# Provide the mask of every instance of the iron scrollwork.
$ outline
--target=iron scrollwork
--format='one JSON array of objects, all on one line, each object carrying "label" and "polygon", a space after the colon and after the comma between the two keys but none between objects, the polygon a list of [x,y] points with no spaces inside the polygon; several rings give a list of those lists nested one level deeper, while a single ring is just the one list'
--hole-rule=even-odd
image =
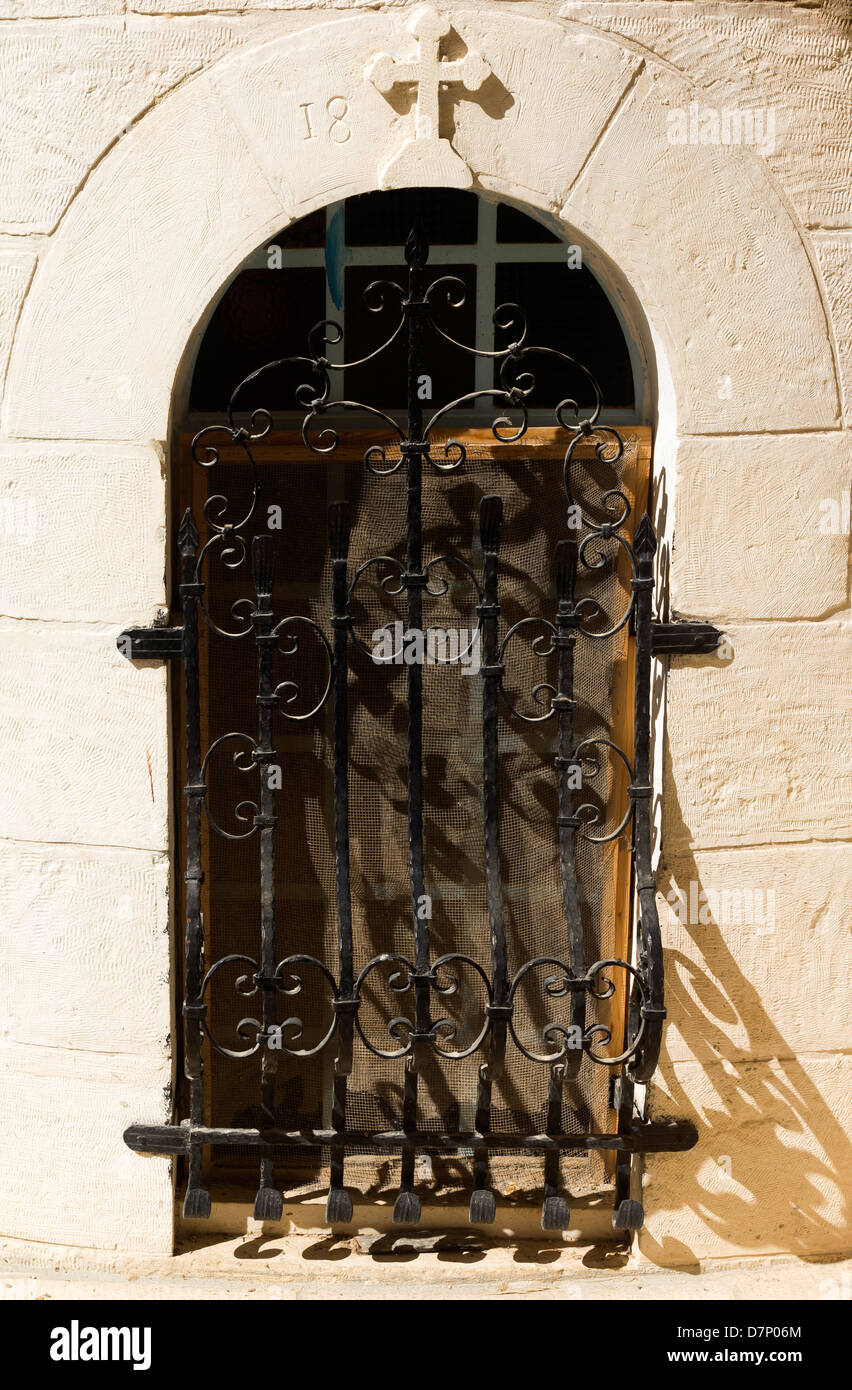
[{"label": "iron scrollwork", "polygon": [[[426,281],[428,249],[419,229],[406,242],[407,286],[376,280],[364,293],[372,313],[398,304],[395,327],[378,346],[351,362],[332,363],[327,348],[343,339],[341,325],[324,320],[311,331],[306,355],[270,361],[240,382],[228,402],[227,424],[205,427],[193,439],[192,456],[201,467],[215,469],[223,441],[240,450],[248,466],[249,496],[237,509],[219,492],[204,502],[205,541],[188,511],[180,528],[182,626],[180,640],[186,688],[186,803],[185,1068],[190,1090],[189,1126],[173,1141],[170,1127],[132,1127],[125,1137],[132,1146],[188,1155],[186,1215],[208,1215],[211,1202],[201,1177],[201,1153],[213,1132],[205,1127],[202,1043],[232,1061],[261,1054],[261,1120],[257,1129],[227,1131],[260,1149],[256,1218],[278,1219],[283,1207],[274,1172],[274,1085],[279,1054],[304,1061],[333,1048],[332,1127],[304,1139],[331,1151],[328,1221],[351,1222],[354,1210],[343,1180],[347,1149],[398,1147],[402,1172],[393,1218],[404,1225],[420,1220],[420,1200],[414,1188],[415,1155],[438,1141],[418,1124],[418,1087],[427,1059],[460,1060],[481,1054],[474,1130],[455,1139],[473,1152],[472,1223],[493,1223],[497,1208],[488,1155],[513,1141],[544,1154],[543,1228],[565,1229],[570,1215],[560,1176],[560,1153],[578,1140],[562,1131],[562,1091],[585,1059],[619,1073],[618,1129],[579,1142],[617,1150],[615,1228],[641,1225],[641,1207],[629,1197],[630,1153],[642,1147],[689,1147],[696,1137],[688,1125],[661,1137],[633,1117],[633,1087],[656,1069],[664,1015],[661,948],[651,864],[650,689],[653,530],[646,514],[629,539],[630,501],[618,487],[602,492],[596,516],[577,503],[574,486],[579,444],[590,441],[600,462],[615,465],[625,452],[620,433],[601,423],[602,393],[586,367],[552,347],[530,345],[523,311],[504,304],[493,319],[509,343],[489,350],[459,342],[434,318],[437,304],[451,310],[464,305],[465,284],[453,276]],[[448,592],[447,573],[463,576],[476,600],[475,639],[481,643],[484,866],[490,937],[490,967],[457,951],[433,959],[428,920],[417,910],[426,890],[423,824],[423,672],[418,662],[407,664],[407,780],[411,954],[379,954],[356,969],[349,862],[349,676],[352,645],[369,650],[355,629],[352,602],[365,575],[377,576],[384,594],[404,600],[408,631],[422,632],[424,604]],[[582,540],[570,535],[555,547],[555,612],[522,617],[500,637],[501,499],[485,496],[480,507],[481,573],[455,554],[424,558],[422,505],[424,468],[450,473],[465,466],[465,442],[447,439],[433,455],[435,432],[452,414],[486,396],[498,411],[490,428],[497,444],[518,442],[527,431],[536,360],[555,362],[586,384],[594,404],[586,416],[570,394],[554,406],[554,421],[564,433],[565,500]],[[269,534],[248,537],[262,488],[254,448],[273,428],[266,409],[240,410],[248,388],[284,369],[305,369],[296,391],[304,448],[315,454],[333,453],[340,436],[326,418],[353,410],[380,422],[395,440],[396,458],[386,445],[371,441],[364,453],[364,468],[379,480],[402,469],[407,474],[405,558],[376,554],[349,574],[350,514],[346,503],[332,503],[327,518],[332,571],[329,637],[313,619],[274,612],[274,542]],[[295,954],[276,961],[275,860],[276,790],[268,771],[275,758],[275,719],[310,721],[331,703],[337,938],[337,973],[313,955]],[[556,820],[565,922],[565,954],[532,958],[510,975],[500,862],[498,727],[502,717],[555,727]],[[216,835],[259,843],[260,948],[257,957],[230,954],[205,966],[201,912],[201,816]],[[635,959],[585,960],[575,857],[578,838],[600,846],[631,829],[638,907]],[[609,738],[575,736],[575,665],[578,642],[610,638],[631,623],[636,635],[637,666],[632,759]],[[258,728],[224,734],[201,752],[198,618],[222,639],[256,642]],[[347,1123],[348,1084],[356,1046],[405,1068],[401,1128],[395,1136],[355,1133]],[[492,1088],[504,1071],[509,1046],[548,1072],[546,1133],[518,1138],[492,1132]],[[462,394],[425,417],[417,386],[427,332],[471,356],[494,360],[497,386]],[[409,364],[406,427],[381,409],[334,394],[334,375],[369,362],[404,341]],[[237,771],[257,776],[257,789],[233,809],[236,829],[221,825],[208,804],[212,759],[229,743]],[[275,675],[279,660],[299,657],[301,637],[309,634],[323,650],[328,673],[319,696],[300,708],[298,682]],[[622,613],[608,616],[594,598],[576,595],[578,573],[597,575],[620,553],[629,571],[629,599]],[[205,600],[212,564],[251,571],[254,593],[233,604],[230,627],[214,622]],[[617,760],[628,780],[626,804],[611,832],[581,789],[601,774],[605,757]],[[525,710],[507,692],[507,662],[521,640],[529,640],[533,657],[556,662],[557,676],[534,684]],[[236,1024],[236,1046],[221,1040],[210,1023],[210,994],[236,969],[235,992],[256,1006]],[[302,993],[304,971],[312,971],[328,989],[328,1017],[318,1041],[306,1043],[303,1018],[286,1010]],[[478,1021],[465,1042],[440,1006],[457,988],[460,970],[470,971],[481,989]],[[518,1024],[518,998],[535,986],[541,1005],[567,1000],[569,1019],[540,1025],[535,1045]],[[613,996],[615,971],[630,981],[625,1037],[587,1018],[587,1005]],[[364,1023],[362,1006],[381,981],[395,1008],[379,1038]]]}]

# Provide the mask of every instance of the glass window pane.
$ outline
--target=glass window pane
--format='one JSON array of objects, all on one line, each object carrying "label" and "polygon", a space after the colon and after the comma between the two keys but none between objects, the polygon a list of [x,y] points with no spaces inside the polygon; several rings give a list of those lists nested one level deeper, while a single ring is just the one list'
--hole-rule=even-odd
[{"label": "glass window pane", "polygon": [[[602,288],[586,268],[571,269],[565,264],[499,264],[496,269],[496,304],[515,303],[525,309],[528,325],[527,343],[563,350],[587,368],[599,383],[605,408],[632,409],[634,402],[633,376],[628,351],[620,324]],[[549,409],[567,396],[574,396],[584,408],[593,405],[593,395],[581,373],[571,372],[554,360],[543,357],[524,364],[536,377],[536,388],[528,403],[532,409]],[[505,345],[505,335],[498,335],[497,347]]]},{"label": "glass window pane", "polygon": [[[406,267],[350,267],[345,271],[347,357],[364,356],[388,337],[398,321],[400,299],[392,290],[385,295],[386,307],[381,313],[372,313],[363,302],[364,289],[374,280],[384,279],[405,286],[407,274]],[[364,366],[351,369],[346,375],[346,397],[387,409],[404,410],[406,405],[407,364],[404,340],[398,338],[389,349]],[[424,344],[425,372],[431,377],[432,399],[424,404],[435,407],[474,389],[474,358],[448,343],[432,330],[427,328]],[[434,318],[441,328],[459,342],[474,344],[476,315],[476,269],[468,265],[452,265],[433,270],[431,277],[456,276],[463,280],[467,290],[465,304],[454,310],[438,294],[434,300]]]},{"label": "glass window pane", "polygon": [[[214,312],[199,349],[191,388],[190,409],[194,411],[224,412],[233,389],[246,375],[274,359],[306,353],[308,332],[312,326],[324,317],[325,272],[318,267],[293,270],[249,270],[242,272],[228,288]],[[304,366],[267,373],[239,398],[239,406],[250,410],[260,406],[272,409],[298,409],[293,390],[308,378]]]},{"label": "glass window pane", "polygon": [[462,244],[473,245],[477,239],[478,199],[475,194],[457,190],[431,189],[409,189],[367,194],[347,200],[345,220],[346,243],[352,246],[403,246],[414,221],[421,218],[430,245]]},{"label": "glass window pane", "polygon": [[539,221],[506,204],[499,204],[497,211],[497,243],[558,243],[559,237],[549,230]]}]

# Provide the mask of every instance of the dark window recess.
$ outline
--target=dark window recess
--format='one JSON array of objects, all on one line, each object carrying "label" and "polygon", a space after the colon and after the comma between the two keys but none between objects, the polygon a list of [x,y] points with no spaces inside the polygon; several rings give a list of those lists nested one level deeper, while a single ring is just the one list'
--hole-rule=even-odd
[{"label": "dark window recess", "polygon": [[270,239],[269,246],[275,245],[282,248],[299,249],[309,249],[320,248],[325,245],[326,229],[326,208],[321,208],[283,229]]},{"label": "dark window recess", "polygon": [[549,244],[558,243],[560,238],[535,219],[508,204],[499,204],[497,212],[497,242],[505,244]]},{"label": "dark window recess", "polygon": [[[303,352],[310,328],[325,316],[325,274],[321,268],[284,269],[252,269],[241,272],[225,292],[211,318],[200,347],[191,386],[190,403],[191,411],[224,412],[235,383],[270,361]],[[249,410],[261,405],[271,409],[292,408],[294,387],[306,379],[302,368],[266,372],[256,387],[251,384],[240,397],[240,407]]]},{"label": "dark window recess", "polygon": [[[201,342],[190,389],[190,411],[224,413],[232,385],[261,364],[297,353],[310,328],[327,316],[326,270],[320,263],[326,235],[326,212],[323,208],[280,232],[264,247],[268,258],[276,246],[284,259],[283,267],[258,267],[242,271],[221,297]],[[497,243],[493,250],[495,264],[482,260],[478,275],[495,277],[495,303],[523,303],[529,319],[529,341],[561,346],[597,376],[608,409],[634,410],[633,372],[626,341],[608,298],[590,271],[554,261],[500,262],[500,246],[553,245],[559,239],[535,219],[503,203],[497,208]],[[407,227],[420,218],[433,245],[477,245],[479,205],[476,195],[452,190],[407,190],[348,199],[336,226],[346,231],[333,265],[332,298],[341,305],[330,317],[345,324],[347,358],[352,359],[351,342],[376,343],[399,302],[391,293],[381,314],[371,314],[361,301],[361,292],[372,279],[400,279],[401,267],[346,265],[361,247],[399,246]],[[428,358],[424,370],[433,378],[433,397],[464,394],[474,388],[474,363],[435,337],[423,345]],[[396,361],[350,372],[345,390],[373,400],[380,409],[404,409],[404,364]],[[537,390],[528,403],[534,410],[579,391],[582,406],[591,405],[587,379],[570,377],[553,361],[537,363]],[[467,282],[467,303],[461,311],[449,310],[440,292],[434,302],[435,319],[453,335],[471,341],[476,313],[476,280],[471,266],[441,266],[443,275],[461,273]],[[262,404],[271,411],[293,409],[293,373],[272,372],[246,390],[245,407]],[[317,264],[297,268],[287,265],[287,252],[310,251]],[[330,356],[338,359],[341,348],[331,348]],[[498,333],[496,347],[509,341]]]},{"label": "dark window recess", "polygon": [[478,232],[478,199],[475,194],[451,190],[431,190],[413,189],[367,194],[347,200],[345,214],[345,240],[349,246],[398,246],[403,243],[411,225],[419,220],[431,245],[472,245],[476,243]]},{"label": "dark window recess", "polygon": [[[404,267],[367,268],[352,266],[345,270],[345,340],[348,358],[362,356],[385,339],[399,320],[402,295],[385,291],[385,309],[380,313],[371,312],[363,298],[367,286],[378,278],[404,285],[407,273]],[[369,402],[383,409],[400,409],[406,400],[406,361],[403,353],[382,355],[345,373],[345,392],[351,398]],[[431,378],[431,401],[446,401],[475,389],[474,361],[469,354],[447,342],[431,329],[424,335],[422,365],[423,373]],[[459,309],[450,308],[443,293],[436,292],[434,322],[458,341],[471,342],[475,336],[476,306],[476,271],[474,267],[461,265],[442,266],[433,271],[433,278],[456,276],[464,281],[466,303]]]},{"label": "dark window recess", "polygon": [[[466,1187],[471,1224],[494,1223],[498,1196],[532,1170],[545,1231],[567,1229],[575,1168],[613,1152],[613,1228],[639,1228],[644,1212],[630,1192],[633,1153],[693,1148],[698,1134],[689,1121],[641,1119],[634,1089],[656,1071],[664,1018],[662,947],[651,858],[654,531],[627,467],[631,445],[589,413],[562,436],[550,459],[461,434],[446,452],[435,443],[454,422],[449,401],[422,401],[421,377],[438,371],[427,346],[442,315],[421,235],[409,237],[402,331],[348,345],[350,356],[375,352],[393,374],[405,365],[405,423],[380,422],[353,457],[333,459],[334,439],[307,406],[304,449],[289,463],[270,441],[257,465],[249,441],[266,430],[241,412],[224,443],[221,423],[200,429],[191,446],[196,465],[219,457],[201,476],[217,504],[187,509],[177,534],[179,626],[121,633],[118,647],[128,657],[160,655],[183,666],[182,882],[185,886],[181,1084],[174,1124],[130,1124],[124,1139],[136,1151],[182,1156],[186,1217],[210,1216],[204,1157],[241,1154],[253,1177],[256,1220],[282,1218],[282,1187],[297,1186],[311,1167],[328,1187],[327,1221],[351,1222],[354,1192],[395,1191],[394,1222],[418,1224],[422,1197]],[[631,860],[638,910],[629,934],[613,888],[613,847]],[[504,355],[509,379],[493,413],[504,415],[515,383],[543,357],[533,338]],[[315,341],[311,350],[321,400],[339,397],[339,373]],[[421,660],[392,660],[400,629],[422,641]],[[268,528],[266,503],[281,501],[283,530]],[[377,629],[389,628],[388,662],[376,661]],[[612,694],[634,686],[628,718]],[[581,527],[570,528],[568,502],[579,506]],[[454,367],[449,398],[463,386]]]},{"label": "dark window recess", "polygon": [[[528,341],[561,348],[584,365],[598,383],[607,409],[633,410],[634,402],[633,376],[628,350],[620,324],[602,288],[587,269],[545,263],[497,264],[495,292],[496,304],[511,303],[523,305],[528,325]],[[529,402],[530,408],[545,408],[569,395],[587,410],[594,402],[586,377],[544,357],[532,367],[537,386]],[[505,346],[506,335],[497,334],[498,346]]]}]

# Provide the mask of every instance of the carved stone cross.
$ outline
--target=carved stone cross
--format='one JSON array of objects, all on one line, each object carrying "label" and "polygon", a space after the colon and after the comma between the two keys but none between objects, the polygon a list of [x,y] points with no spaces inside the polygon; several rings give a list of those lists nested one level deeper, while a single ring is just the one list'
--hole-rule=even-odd
[{"label": "carved stone cross", "polygon": [[471,92],[478,90],[492,71],[479,52],[470,49],[461,60],[451,61],[440,57],[441,42],[451,29],[450,19],[424,3],[413,12],[407,26],[417,43],[417,55],[403,62],[386,53],[375,56],[367,67],[366,76],[385,95],[398,85],[416,85],[415,135],[407,140],[381,173],[381,187],[417,182],[466,188],[473,182],[470,170],[453,149],[450,140],[439,138],[439,100],[441,87],[451,83],[459,84]]}]

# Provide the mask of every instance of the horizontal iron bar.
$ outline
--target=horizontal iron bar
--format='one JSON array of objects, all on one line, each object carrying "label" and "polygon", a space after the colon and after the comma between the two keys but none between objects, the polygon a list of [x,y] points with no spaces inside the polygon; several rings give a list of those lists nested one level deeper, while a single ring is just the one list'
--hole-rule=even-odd
[{"label": "horizontal iron bar", "polygon": [[120,653],[131,660],[160,659],[178,658],[182,655],[183,627],[154,626],[146,628],[132,628],[123,631],[115,641]]},{"label": "horizontal iron bar", "polygon": [[723,633],[710,624],[698,622],[675,621],[670,623],[658,622],[651,622],[651,649],[653,656],[667,653],[698,654],[713,652],[722,641]]},{"label": "horizontal iron bar", "polygon": [[465,1132],[397,1131],[376,1132],[311,1129],[290,1131],[225,1128],[183,1125],[132,1125],[124,1133],[124,1142],[136,1152],[150,1154],[181,1154],[189,1152],[191,1143],[267,1147],[319,1147],[332,1144],[341,1148],[367,1148],[382,1152],[397,1149],[415,1148],[426,1151],[451,1153],[474,1145],[494,1150],[526,1149],[541,1152],[581,1149],[633,1152],[685,1151],[695,1146],[698,1136],[694,1125],[687,1121],[633,1124],[623,1133],[557,1134],[516,1135],[503,1133],[469,1131]]}]

